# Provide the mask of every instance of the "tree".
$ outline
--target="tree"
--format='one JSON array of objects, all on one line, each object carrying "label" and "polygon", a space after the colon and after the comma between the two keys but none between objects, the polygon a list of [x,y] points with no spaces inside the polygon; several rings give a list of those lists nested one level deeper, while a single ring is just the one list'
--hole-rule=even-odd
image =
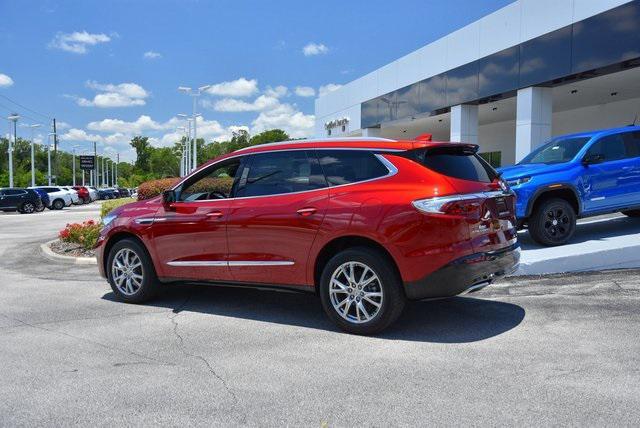
[{"label": "tree", "polygon": [[131,141],[130,145],[136,150],[136,159],[135,166],[141,171],[146,173],[150,172],[150,161],[151,153],[153,149],[150,144],[147,137],[139,136],[135,136]]},{"label": "tree", "polygon": [[250,145],[255,145],[275,142],[286,141],[290,139],[289,135],[284,131],[280,129],[274,129],[272,130],[268,130],[258,134],[254,135],[250,140]]}]

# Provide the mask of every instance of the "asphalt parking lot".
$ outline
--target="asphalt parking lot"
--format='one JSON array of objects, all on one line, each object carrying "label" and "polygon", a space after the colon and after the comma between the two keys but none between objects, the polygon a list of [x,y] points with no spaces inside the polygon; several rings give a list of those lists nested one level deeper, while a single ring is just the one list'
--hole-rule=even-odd
[{"label": "asphalt parking lot", "polygon": [[171,286],[155,303],[141,306],[116,303],[108,286],[98,275],[95,266],[60,265],[42,258],[38,245],[55,237],[64,224],[97,216],[97,204],[34,215],[0,214],[0,426],[33,425],[251,425],[366,426],[417,425],[636,425],[640,419],[640,271],[631,270],[515,279],[469,297],[410,304],[400,321],[380,337],[360,337],[341,333],[324,317],[318,299],[309,295],[247,289]]}]

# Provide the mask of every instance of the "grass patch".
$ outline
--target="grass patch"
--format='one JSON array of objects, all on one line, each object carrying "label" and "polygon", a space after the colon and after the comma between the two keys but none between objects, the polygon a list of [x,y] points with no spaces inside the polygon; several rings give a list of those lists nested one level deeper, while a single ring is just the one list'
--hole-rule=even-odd
[{"label": "grass patch", "polygon": [[122,199],[117,199],[106,201],[102,204],[100,215],[102,219],[109,213],[116,208],[129,203],[136,202],[136,199],[132,198],[120,198]]}]

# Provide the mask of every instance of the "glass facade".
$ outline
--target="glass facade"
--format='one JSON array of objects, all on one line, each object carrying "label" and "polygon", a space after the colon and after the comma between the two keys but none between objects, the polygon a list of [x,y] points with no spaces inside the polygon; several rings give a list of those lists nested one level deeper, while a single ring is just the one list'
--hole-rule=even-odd
[{"label": "glass facade", "polygon": [[518,89],[534,85],[552,86],[561,83],[559,79],[587,71],[591,72],[590,77],[606,68],[610,72],[616,69],[611,66],[629,67],[639,65],[628,61],[640,58],[640,0],[634,1],[491,55],[389,93],[361,104],[361,128],[374,127],[386,122],[409,117],[418,114],[426,114],[458,104],[477,102],[512,92]]}]

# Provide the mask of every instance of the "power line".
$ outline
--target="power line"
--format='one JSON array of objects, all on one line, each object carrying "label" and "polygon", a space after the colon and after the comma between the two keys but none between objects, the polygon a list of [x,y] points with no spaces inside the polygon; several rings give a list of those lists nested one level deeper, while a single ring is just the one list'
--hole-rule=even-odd
[{"label": "power line", "polygon": [[49,120],[53,119],[51,117],[44,114],[40,113],[21,104],[2,94],[0,94],[0,98],[1,97],[18,106],[28,111],[44,118],[48,120]]},{"label": "power line", "polygon": [[[4,108],[7,112],[11,113],[15,113],[15,109],[13,109],[1,103],[0,102],[0,107]],[[27,115],[23,114],[21,114],[21,116],[30,120],[34,122],[34,123],[39,122],[39,120]]]}]

